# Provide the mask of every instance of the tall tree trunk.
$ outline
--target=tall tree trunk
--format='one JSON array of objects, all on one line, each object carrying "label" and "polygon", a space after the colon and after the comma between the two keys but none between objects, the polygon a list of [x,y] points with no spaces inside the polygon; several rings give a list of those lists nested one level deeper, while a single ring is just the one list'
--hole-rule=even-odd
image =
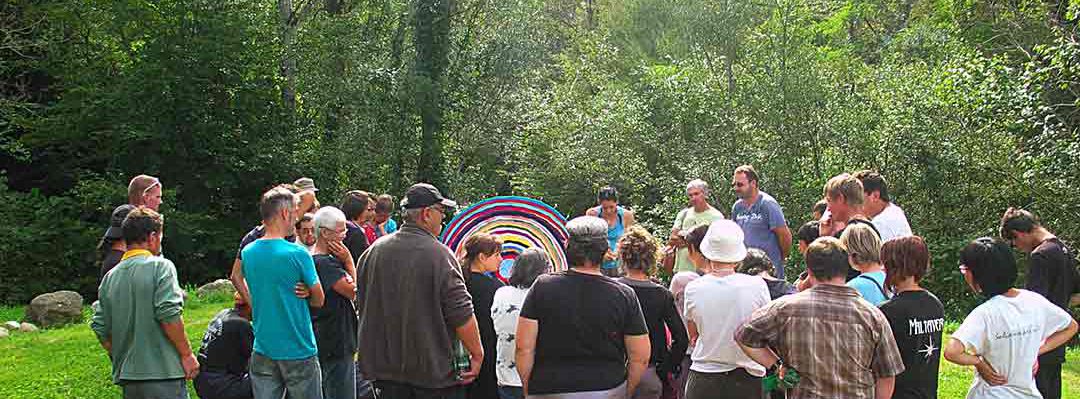
[{"label": "tall tree trunk", "polygon": [[[422,122],[422,135],[421,150],[416,179],[438,185],[444,185],[442,142],[442,102],[443,76],[448,63],[450,20],[452,0],[415,0],[415,28],[414,37],[416,52],[416,60],[414,74],[414,83],[416,107]],[[448,186],[440,188],[448,191]]]},{"label": "tall tree trunk", "polygon": [[296,28],[294,17],[292,0],[278,0],[278,6],[280,27],[280,31],[283,53],[282,52],[281,73],[284,80],[281,90],[282,100],[286,108],[291,111],[295,110],[296,106],[296,92],[295,75],[296,65],[295,54],[293,48],[295,42]]}]

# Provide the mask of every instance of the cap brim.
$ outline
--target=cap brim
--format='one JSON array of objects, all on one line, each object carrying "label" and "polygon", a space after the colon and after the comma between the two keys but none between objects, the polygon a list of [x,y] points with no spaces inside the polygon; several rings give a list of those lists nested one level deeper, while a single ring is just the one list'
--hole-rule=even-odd
[{"label": "cap brim", "polygon": [[448,208],[457,208],[457,203],[454,201],[445,198],[440,201],[441,206],[442,205]]},{"label": "cap brim", "polygon": [[122,229],[120,228],[110,226],[106,231],[104,237],[106,238],[117,239],[122,238]]}]

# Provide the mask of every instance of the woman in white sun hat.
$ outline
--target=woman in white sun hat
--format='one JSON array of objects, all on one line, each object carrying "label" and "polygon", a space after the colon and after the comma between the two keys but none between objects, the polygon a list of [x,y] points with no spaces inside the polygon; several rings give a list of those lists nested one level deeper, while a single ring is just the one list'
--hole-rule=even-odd
[{"label": "woman in white sun hat", "polygon": [[709,261],[705,274],[688,285],[685,294],[685,316],[693,349],[689,379],[686,390],[686,399],[723,398],[762,398],[762,386],[761,379],[765,374],[765,369],[746,355],[733,339],[737,327],[750,317],[753,311],[767,304],[770,299],[766,283],[759,277],[735,273],[736,266],[745,258],[747,250],[743,243],[744,236],[740,227],[732,220],[719,220],[711,224],[701,244],[701,252]]}]

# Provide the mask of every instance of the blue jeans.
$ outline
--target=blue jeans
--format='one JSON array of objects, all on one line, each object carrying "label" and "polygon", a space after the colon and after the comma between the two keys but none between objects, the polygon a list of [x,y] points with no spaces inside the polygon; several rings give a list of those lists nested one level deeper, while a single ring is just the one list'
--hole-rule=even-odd
[{"label": "blue jeans", "polygon": [[357,391],[356,386],[356,380],[355,363],[351,357],[343,357],[339,359],[325,359],[320,362],[322,375],[323,399],[355,399]]},{"label": "blue jeans", "polygon": [[289,399],[322,399],[321,372],[317,356],[299,360],[273,360],[256,352],[252,354],[249,367],[253,391],[255,399],[281,399],[287,390]]},{"label": "blue jeans", "polygon": [[500,385],[498,388],[498,394],[500,399],[524,399],[523,391],[523,387],[507,386]]},{"label": "blue jeans", "polygon": [[187,387],[185,379],[182,378],[178,379],[156,380],[122,380],[120,383],[124,399],[188,399]]}]

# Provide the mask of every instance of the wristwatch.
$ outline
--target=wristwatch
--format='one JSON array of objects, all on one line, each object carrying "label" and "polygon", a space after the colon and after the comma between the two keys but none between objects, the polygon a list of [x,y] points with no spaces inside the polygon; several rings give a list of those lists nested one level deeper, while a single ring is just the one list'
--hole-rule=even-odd
[{"label": "wristwatch", "polygon": [[778,372],[778,370],[784,366],[783,360],[782,359],[778,359],[775,363],[766,370],[766,374],[768,375],[772,375]]}]

